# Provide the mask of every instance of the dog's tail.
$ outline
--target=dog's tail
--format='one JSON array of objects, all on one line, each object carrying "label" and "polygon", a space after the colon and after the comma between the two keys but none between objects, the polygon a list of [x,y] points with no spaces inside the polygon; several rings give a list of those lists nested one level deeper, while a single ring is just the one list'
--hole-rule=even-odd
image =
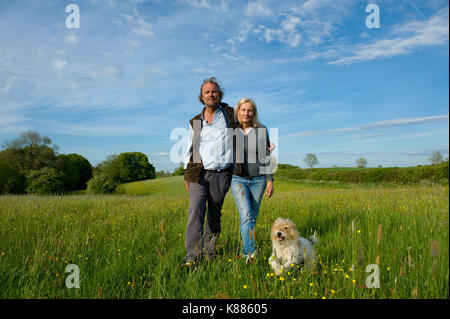
[{"label": "dog's tail", "polygon": [[316,230],[313,235],[308,238],[308,239],[311,243],[313,246],[317,245],[318,241],[318,236],[317,238]]}]

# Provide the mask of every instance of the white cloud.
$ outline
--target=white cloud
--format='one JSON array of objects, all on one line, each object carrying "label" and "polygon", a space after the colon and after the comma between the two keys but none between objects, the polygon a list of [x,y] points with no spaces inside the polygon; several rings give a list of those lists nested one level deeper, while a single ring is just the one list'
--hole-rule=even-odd
[{"label": "white cloud", "polygon": [[72,34],[65,37],[66,42],[75,44],[76,43],[80,40],[79,39],[75,34]]},{"label": "white cloud", "polygon": [[210,0],[183,0],[191,6],[195,8],[211,9],[224,11],[228,9],[229,4],[229,0],[214,0],[216,1]]},{"label": "white cloud", "polygon": [[[153,31],[153,26],[144,19],[136,8],[135,7],[131,10],[133,12],[128,13],[122,13],[121,16],[124,20],[126,25],[128,25],[134,33],[135,33],[142,36],[155,36],[155,33]],[[115,21],[120,25],[122,25],[122,21]]]},{"label": "white cloud", "polygon": [[54,60],[52,65],[54,66],[52,67],[58,70],[62,69],[66,66],[67,62],[65,60],[57,59],[55,60]]},{"label": "white cloud", "polygon": [[288,10],[283,11],[277,15],[276,20],[278,20],[278,26],[274,26],[261,25],[252,31],[256,34],[259,34],[261,39],[268,43],[275,41],[285,44],[292,48],[295,48],[302,44],[302,46],[314,46],[322,43],[331,36],[333,30],[337,29],[337,27],[349,13],[348,7],[350,3],[345,3],[328,0],[309,0],[299,4],[291,5]]},{"label": "white cloud", "polygon": [[422,47],[442,45],[448,43],[449,37],[449,22],[448,7],[439,11],[426,21],[414,21],[395,27],[392,32],[393,36],[388,39],[381,39],[369,44],[361,45],[351,48],[352,54],[327,63],[330,64],[344,64],[346,65],[361,61],[365,61],[380,58],[388,58],[400,55],[405,55],[410,53],[415,49]]},{"label": "white cloud", "polygon": [[252,17],[270,17],[274,15],[273,11],[269,8],[265,6],[260,2],[250,2],[252,3],[248,3],[245,12],[246,15]]},{"label": "white cloud", "polygon": [[89,72],[90,77],[94,79],[105,78],[113,80],[115,80],[122,77],[123,73],[122,69],[118,67],[113,65],[108,65],[110,66],[104,66],[106,67],[96,69]]},{"label": "white cloud", "polygon": [[248,34],[252,29],[253,25],[247,21],[243,21],[240,25],[240,27],[235,35],[231,38],[230,38],[225,42],[231,45],[231,51],[232,53],[236,53],[236,46],[237,44],[245,42],[247,40]]},{"label": "white cloud", "polygon": [[262,36],[267,43],[274,41],[278,41],[285,44],[289,45],[291,47],[297,47],[301,43],[302,37],[300,33],[297,28],[301,20],[295,16],[287,16],[281,23],[281,28],[276,29],[261,27],[264,31]]},{"label": "white cloud", "polygon": [[0,95],[5,95],[9,94],[10,90],[11,92],[12,84],[10,83],[8,83],[4,85],[3,88],[0,89]]},{"label": "white cloud", "polygon": [[29,126],[25,123],[27,119],[23,115],[23,109],[16,103],[9,103],[3,104],[3,102],[0,106],[0,114],[3,114],[0,118],[0,133],[15,133],[18,131],[23,131],[29,129]]},{"label": "white cloud", "polygon": [[137,18],[139,19],[136,22],[136,28],[135,26],[132,30],[137,34],[144,36],[153,36],[155,35],[152,29],[152,25],[148,23],[141,18]]},{"label": "white cloud", "polygon": [[210,6],[207,0],[186,0],[187,3],[192,6],[198,8],[209,8]]},{"label": "white cloud", "polygon": [[449,115],[443,115],[441,116],[433,116],[418,118],[407,118],[390,120],[374,122],[361,125],[357,126],[326,130],[311,130],[290,134],[287,136],[294,136],[298,137],[313,136],[336,135],[351,132],[367,131],[371,130],[380,129],[384,129],[390,127],[396,127],[408,125],[423,124],[427,123],[449,121]]}]

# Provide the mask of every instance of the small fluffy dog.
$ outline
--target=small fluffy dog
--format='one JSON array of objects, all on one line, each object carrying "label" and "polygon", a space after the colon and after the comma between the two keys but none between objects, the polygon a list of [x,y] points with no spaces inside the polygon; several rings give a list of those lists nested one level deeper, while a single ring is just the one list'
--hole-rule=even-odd
[{"label": "small fluffy dog", "polygon": [[291,220],[282,218],[277,218],[274,223],[271,230],[271,237],[273,249],[269,262],[272,267],[277,274],[280,274],[282,269],[288,270],[294,266],[304,264],[304,268],[311,271],[317,260],[314,250],[314,246],[319,242],[315,234],[308,239],[300,237],[295,225]]}]

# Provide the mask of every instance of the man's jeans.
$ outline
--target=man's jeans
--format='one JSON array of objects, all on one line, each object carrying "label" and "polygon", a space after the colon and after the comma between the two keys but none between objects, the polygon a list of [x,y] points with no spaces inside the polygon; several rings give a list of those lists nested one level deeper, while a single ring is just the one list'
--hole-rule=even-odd
[{"label": "man's jeans", "polygon": [[243,245],[243,252],[246,257],[249,256],[256,251],[255,229],[256,225],[256,221],[266,185],[266,175],[249,178],[240,177],[240,176],[233,175],[231,183],[231,190],[233,194],[238,211],[239,211],[241,224],[240,225],[241,237]]},{"label": "man's jeans", "polygon": [[[189,190],[190,202],[188,214],[188,221],[185,238],[185,246],[188,254],[185,257],[186,261],[192,260],[195,261],[201,258],[204,253],[209,260],[214,259],[215,250],[215,246],[221,230],[221,211],[225,196],[230,186],[232,176],[230,172],[217,172],[203,171],[200,176],[199,183],[189,182]],[[206,215],[206,224],[204,228],[205,220]]]}]

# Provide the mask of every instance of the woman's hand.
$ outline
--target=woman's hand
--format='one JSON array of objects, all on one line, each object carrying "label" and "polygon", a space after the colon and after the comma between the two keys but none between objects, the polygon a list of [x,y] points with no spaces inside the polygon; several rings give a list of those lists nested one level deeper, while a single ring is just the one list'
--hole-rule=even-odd
[{"label": "woman's hand", "polygon": [[267,147],[267,150],[269,154],[275,149],[275,145],[271,142],[270,143]]},{"label": "woman's hand", "polygon": [[273,181],[269,181],[267,182],[266,193],[267,197],[270,198],[273,194],[274,190]]},{"label": "woman's hand", "polygon": [[186,190],[189,191],[189,182],[188,181],[184,181]]}]

